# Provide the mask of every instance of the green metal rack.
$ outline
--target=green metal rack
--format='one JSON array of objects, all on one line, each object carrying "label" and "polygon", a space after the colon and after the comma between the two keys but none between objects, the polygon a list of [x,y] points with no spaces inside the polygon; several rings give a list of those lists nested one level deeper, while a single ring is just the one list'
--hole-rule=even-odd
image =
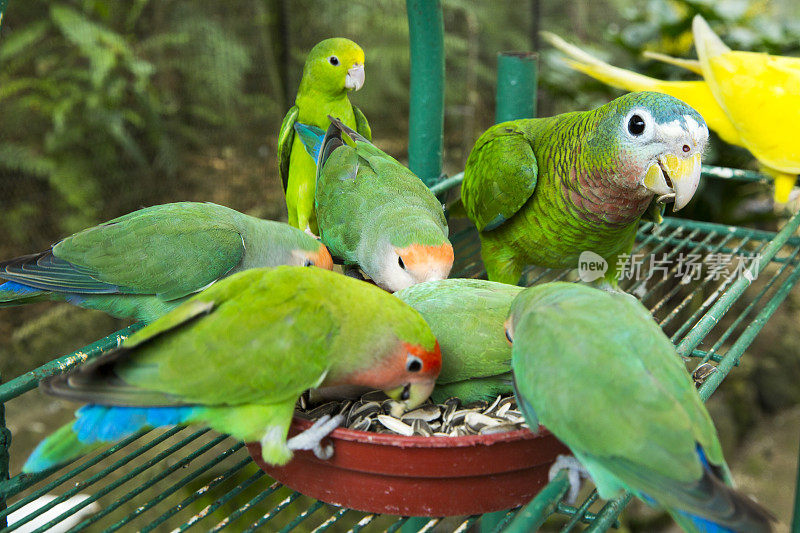
[{"label": "green metal rack", "polygon": [[[144,431],[59,469],[39,475],[9,474],[11,433],[5,426],[4,409],[23,409],[42,378],[63,372],[118,346],[122,340],[141,326],[134,325],[0,385],[0,524],[5,532],[17,530],[72,496],[85,493],[89,498],[66,509],[35,531],[42,531],[97,502],[100,509],[73,527],[71,531],[183,531],[187,529],[249,531],[423,531],[441,530],[463,532],[479,524],[482,531],[531,532],[555,514],[562,532],[584,525],[587,531],[603,531],[613,527],[630,498],[629,494],[602,506],[594,492],[576,507],[562,502],[569,483],[561,472],[529,504],[520,509],[480,516],[425,519],[371,514],[335,507],[302,495],[271,479],[254,465],[241,442],[197,427]],[[694,367],[707,362],[715,367],[699,389],[706,400],[739,362],[742,355],[800,278],[800,238],[794,235],[800,223],[800,214],[795,214],[778,233],[667,217],[660,226],[646,223],[639,228],[634,255],[645,264],[656,257],[671,263],[663,278],[622,281],[622,287],[642,300],[684,357],[690,358]],[[411,165],[441,198],[453,197],[462,175],[438,181],[441,170],[442,122],[429,117],[442,117],[443,62],[441,8],[438,1],[407,0],[413,54],[411,137],[428,139],[410,146]],[[452,239],[457,254],[452,276],[483,277],[476,231],[465,221],[451,221]],[[741,271],[711,276],[712,257],[760,257]],[[762,174],[740,170],[705,167],[704,178],[743,181],[764,181]],[[576,277],[575,272],[530,268],[524,275],[526,285]],[[698,254],[704,267],[698,279],[678,276],[677,260],[690,254]],[[47,493],[58,497],[7,527],[6,517]],[[535,67],[526,56],[512,56],[510,61],[518,63],[524,79],[535,79]],[[434,92],[423,92],[426,76],[432,76]],[[428,52],[414,55],[420,45]],[[30,450],[12,450],[17,454],[26,455]],[[511,98],[524,98],[524,91]],[[518,107],[506,106],[511,114]],[[0,0],[0,15],[6,0]]]},{"label": "green metal rack", "polygon": [[[142,432],[111,447],[46,475],[17,475],[7,478],[9,430],[2,428],[5,478],[0,484],[0,496],[8,507],[0,513],[0,520],[45,493],[63,494],[38,512],[42,512],[78,493],[88,494],[91,498],[65,511],[53,524],[97,500],[103,510],[85,519],[73,530],[108,531],[139,529],[146,531],[205,529],[300,531],[398,531],[428,531],[438,524],[452,531],[464,531],[481,517],[427,519],[380,516],[337,508],[304,496],[272,480],[254,466],[242,444],[226,436],[213,435],[206,429],[186,428]],[[709,254],[761,255],[741,276],[733,272],[715,279],[704,271],[700,280],[676,279],[674,265],[665,279],[623,282],[622,287],[639,296],[678,347],[679,354],[695,359],[697,365],[708,361],[716,367],[699,390],[703,398],[708,398],[724,379],[800,277],[800,238],[794,235],[800,223],[800,215],[794,215],[778,233],[670,218],[656,226],[648,222],[640,227],[635,251],[645,263],[653,257],[675,260],[682,254],[696,253],[708,259]],[[602,531],[612,526],[630,498],[626,496],[589,513],[590,506],[597,506],[595,493],[576,508],[561,501],[569,486],[564,475],[559,475],[526,507],[496,516],[494,531],[530,531],[554,513],[569,518],[565,531],[580,523],[590,523],[588,531]],[[62,372],[115,347],[139,326],[135,325],[0,385],[0,404],[24,409],[24,398],[33,393],[42,377]],[[483,275],[476,232],[471,226],[455,230],[452,240],[456,249],[455,276],[473,277]],[[574,278],[575,272],[531,268],[525,274],[526,285]],[[458,177],[448,187],[435,187],[436,192],[453,191]],[[10,532],[24,523],[19,521],[6,530]],[[24,517],[33,520],[37,512]]]}]

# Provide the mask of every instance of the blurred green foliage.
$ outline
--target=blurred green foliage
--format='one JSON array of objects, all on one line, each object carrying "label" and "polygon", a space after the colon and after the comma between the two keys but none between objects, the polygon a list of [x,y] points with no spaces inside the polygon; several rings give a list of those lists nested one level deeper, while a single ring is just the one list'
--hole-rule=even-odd
[{"label": "blurred green foliage", "polygon": [[[151,191],[164,191],[158,180],[173,178],[179,167],[181,151],[189,144],[197,147],[210,140],[209,131],[236,127],[235,109],[240,103],[244,76],[251,63],[247,47],[216,19],[184,2],[165,2],[146,10],[148,2],[32,2],[14,2],[7,16],[0,48],[0,189],[6,191],[20,181],[45,182],[54,195],[43,194],[38,183],[22,189],[27,195],[11,205],[0,221],[14,242],[30,240],[24,223],[49,210],[60,234],[75,231],[107,215],[109,205],[113,211],[159,200]],[[154,19],[164,20],[163,24],[152,24]]]},{"label": "blurred green foliage", "polygon": [[[351,0],[347,2],[321,2],[314,0],[241,0],[219,3],[179,0],[12,0],[0,34],[0,196],[4,206],[0,224],[0,253],[9,254],[31,251],[80,228],[149,204],[187,199],[220,201],[239,209],[281,213],[283,206],[262,207],[278,196],[274,157],[275,132],[299,82],[305,53],[320,39],[345,35],[360,43],[368,55],[366,88],[351,97],[370,117],[377,142],[402,159],[406,153],[409,65],[404,0]],[[534,6],[539,5],[538,27],[558,33],[620,66],[668,79],[691,79],[691,73],[638,57],[644,49],[691,57],[691,16],[701,12],[732,47],[788,54],[799,53],[797,6],[790,0],[604,0],[577,2],[443,0],[446,55],[445,171],[459,172],[475,138],[492,122],[497,52],[534,47]],[[619,93],[566,68],[552,50],[543,50],[540,65],[540,115],[598,106]],[[708,184],[686,216],[742,223],[765,217],[748,206],[758,199],[764,187]],[[715,141],[706,161],[743,168],[754,164],[748,152]],[[230,176],[233,166],[243,176]],[[258,190],[274,190],[272,197]]]}]

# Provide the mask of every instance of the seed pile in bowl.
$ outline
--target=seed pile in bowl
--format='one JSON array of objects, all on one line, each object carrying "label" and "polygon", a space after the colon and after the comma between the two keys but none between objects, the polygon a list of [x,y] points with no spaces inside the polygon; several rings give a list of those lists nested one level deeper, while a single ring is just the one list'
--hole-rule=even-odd
[{"label": "seed pile in bowl", "polygon": [[463,405],[458,398],[453,397],[440,404],[434,404],[429,401],[415,409],[404,413],[398,417],[391,414],[398,411],[399,403],[389,399],[380,391],[372,391],[365,394],[355,401],[351,400],[330,401],[316,406],[310,406],[304,394],[297,403],[296,415],[314,421],[325,415],[335,416],[340,413],[346,418],[342,426],[356,430],[408,436],[443,437],[501,433],[529,428],[517,406],[514,395],[499,396],[492,402],[475,402]]}]

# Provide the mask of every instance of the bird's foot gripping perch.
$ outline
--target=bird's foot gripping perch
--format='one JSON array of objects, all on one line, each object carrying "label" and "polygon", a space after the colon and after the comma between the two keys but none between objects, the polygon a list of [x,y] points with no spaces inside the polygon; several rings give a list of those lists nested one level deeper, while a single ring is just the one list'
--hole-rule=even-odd
[{"label": "bird's foot gripping perch", "polygon": [[287,440],[287,447],[292,450],[313,450],[315,456],[320,459],[327,460],[333,456],[334,450],[332,445],[322,446],[321,441],[344,422],[344,416],[340,414],[333,417],[326,415],[318,419],[311,427],[299,434]]},{"label": "bird's foot gripping perch", "polygon": [[571,505],[575,504],[581,487],[581,478],[587,479],[591,477],[586,469],[574,456],[568,455],[558,455],[554,463],[549,470],[548,478],[551,482],[560,470],[566,470],[570,486],[567,502]]}]

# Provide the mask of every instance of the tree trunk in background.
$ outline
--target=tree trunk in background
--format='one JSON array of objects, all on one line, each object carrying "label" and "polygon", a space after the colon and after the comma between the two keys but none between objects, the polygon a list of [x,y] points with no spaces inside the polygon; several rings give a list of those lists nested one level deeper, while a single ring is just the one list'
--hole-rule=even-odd
[{"label": "tree trunk in background", "polygon": [[287,5],[285,0],[266,0],[266,4],[270,14],[270,25],[271,41],[280,87],[280,96],[282,99],[282,106],[287,109],[292,104],[290,87],[292,82],[289,78],[290,64],[289,21]]},{"label": "tree trunk in background", "polygon": [[[540,49],[541,10],[540,0],[530,0],[529,4],[530,20],[530,25],[529,44],[531,51],[539,53]],[[536,100],[536,112],[537,116],[547,116],[547,114],[542,114],[543,106],[545,101],[541,87],[537,87]]]},{"label": "tree trunk in background", "polygon": [[277,14],[269,10],[270,1],[256,0],[254,6],[255,21],[259,28],[258,37],[260,60],[266,71],[264,75],[269,84],[269,93],[277,102],[282,111],[287,110],[289,106],[284,91],[285,86],[281,74],[274,45],[274,21]]},{"label": "tree trunk in background", "polygon": [[465,10],[464,15],[466,20],[467,38],[468,47],[467,51],[468,57],[465,80],[466,101],[462,143],[462,157],[465,161],[473,145],[476,123],[476,109],[480,100],[477,85],[477,67],[479,60],[479,23],[476,16],[471,11]]}]

